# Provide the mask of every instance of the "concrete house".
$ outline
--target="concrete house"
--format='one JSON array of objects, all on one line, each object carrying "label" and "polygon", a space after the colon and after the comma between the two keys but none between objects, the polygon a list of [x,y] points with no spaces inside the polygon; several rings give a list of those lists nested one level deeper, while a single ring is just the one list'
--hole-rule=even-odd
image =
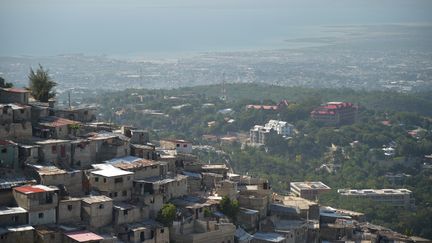
[{"label": "concrete house", "polygon": [[37,126],[35,126],[34,132],[35,136],[45,138],[66,139],[72,136],[76,136],[78,133],[80,122],[75,121],[63,118],[52,116],[48,116],[50,117],[41,118]]},{"label": "concrete house", "polygon": [[39,146],[39,160],[48,162],[56,164],[69,165],[71,158],[71,141],[69,140],[50,139],[37,141],[34,144]]},{"label": "concrete house", "polygon": [[194,220],[189,222],[188,221],[182,222],[174,222],[172,231],[170,231],[171,237],[180,243],[195,243],[202,242],[211,243],[234,242],[234,236],[236,228],[234,224],[230,223],[218,223],[215,221],[208,221]]},{"label": "concrete house", "polygon": [[0,207],[0,227],[6,227],[13,226],[24,225],[28,223],[27,220],[28,219],[27,210],[24,209],[20,207]]},{"label": "concrete house", "polygon": [[83,192],[82,171],[78,170],[64,170],[54,166],[32,165],[28,165],[28,167],[35,175],[39,183],[43,185],[52,186],[56,186],[62,189],[64,194],[71,196],[82,196]]},{"label": "concrete house", "polygon": [[137,144],[144,145],[149,143],[150,142],[149,138],[149,134],[148,131],[142,130],[130,130],[131,138],[131,143],[133,144]]},{"label": "concrete house", "polygon": [[155,147],[154,145],[145,144],[145,145],[131,143],[131,155],[134,156],[142,158],[151,160],[155,160],[158,158]]},{"label": "concrete house", "polygon": [[92,228],[99,228],[108,225],[112,223],[113,215],[113,200],[106,196],[90,196],[82,199],[82,205],[81,216],[82,220]]},{"label": "concrete house", "polygon": [[32,226],[27,225],[24,225],[20,226],[12,226],[4,228],[0,228],[0,242],[5,243],[22,243],[35,242],[34,235],[34,227]]},{"label": "concrete house", "polygon": [[160,140],[160,144],[162,148],[167,149],[174,150],[178,153],[184,153],[188,154],[192,153],[192,142],[186,141],[187,140],[169,139],[163,139],[165,140]]},{"label": "concrete house", "polygon": [[32,129],[30,119],[30,106],[19,104],[0,104],[0,137],[3,138],[14,138],[14,139],[18,138],[31,137],[32,135]]},{"label": "concrete house", "polygon": [[55,112],[56,116],[67,119],[86,123],[91,122],[96,120],[96,111],[97,111],[96,107],[72,107],[69,109],[56,109]]},{"label": "concrete house", "polygon": [[57,223],[60,224],[73,223],[77,223],[81,222],[81,212],[82,204],[81,206],[82,201],[81,198],[73,198],[69,197],[64,199],[59,200],[58,208],[57,213]]},{"label": "concrete house", "polygon": [[313,200],[317,199],[320,194],[325,193],[331,191],[331,188],[319,181],[315,182],[291,182],[290,185],[290,191],[295,195],[306,199]]},{"label": "concrete house", "polygon": [[36,225],[56,223],[56,208],[58,204],[58,187],[49,187],[42,185],[35,185],[33,186],[27,186],[15,187],[13,192],[16,202],[18,206],[27,210],[28,212],[28,223],[31,225]]},{"label": "concrete house", "polygon": [[145,179],[139,180],[134,180],[134,184],[133,189],[135,194],[143,196],[148,195],[162,195],[164,204],[170,200],[170,199],[187,195],[188,191],[187,186],[187,177],[183,175],[178,175],[174,176],[158,177],[153,177]]},{"label": "concrete house", "polygon": [[152,160],[143,159],[138,157],[130,156],[116,158],[109,160],[105,161],[106,164],[109,164],[117,168],[128,171],[134,173],[134,179],[143,179],[151,177],[162,176],[167,174],[168,169],[165,162],[160,162]]},{"label": "concrete house", "polygon": [[94,233],[89,231],[84,230],[82,231],[78,231],[68,232],[64,233],[64,241],[62,242],[69,243],[108,243],[108,241],[105,241],[103,236]]},{"label": "concrete house", "polygon": [[19,154],[18,145],[15,143],[9,140],[0,140],[0,167],[3,168],[18,169],[20,165],[19,164],[18,156]]},{"label": "concrete house", "polygon": [[90,189],[99,191],[103,195],[109,196],[111,198],[115,201],[122,201],[131,199],[132,191],[132,185],[135,173],[119,169],[111,165],[107,164],[96,164],[92,166],[97,169],[90,171],[89,176]]},{"label": "concrete house", "polygon": [[0,103],[13,103],[28,104],[29,100],[30,91],[25,89],[17,88],[0,88]]},{"label": "concrete house", "polygon": [[160,224],[155,221],[147,220],[147,221],[125,225],[124,229],[120,233],[119,231],[118,237],[122,240],[126,242],[139,243],[170,243],[170,235],[169,228],[164,226]]},{"label": "concrete house", "polygon": [[90,140],[91,146],[95,146],[94,159],[93,161],[98,163],[115,158],[127,156],[130,154],[130,145],[129,138],[120,134],[116,134],[107,132],[101,132],[99,133],[93,133],[89,134],[90,136],[86,139]]},{"label": "concrete house", "polygon": [[142,205],[133,205],[128,203],[122,202],[114,202],[114,206],[113,219],[114,225],[118,226],[120,225],[138,222],[142,220],[143,219],[149,218],[149,207],[146,206],[141,204]]}]

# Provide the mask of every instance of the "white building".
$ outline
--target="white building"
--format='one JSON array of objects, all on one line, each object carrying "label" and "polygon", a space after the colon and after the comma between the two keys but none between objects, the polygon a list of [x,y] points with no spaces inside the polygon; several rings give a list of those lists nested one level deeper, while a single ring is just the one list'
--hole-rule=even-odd
[{"label": "white building", "polygon": [[386,203],[393,206],[402,207],[409,209],[414,208],[415,204],[415,199],[414,199],[411,191],[407,189],[363,189],[359,190],[349,189],[339,189],[338,192],[340,195],[352,197],[357,198],[366,198],[378,202],[382,203]]},{"label": "white building", "polygon": [[268,120],[270,121],[263,126],[261,125],[256,125],[251,129],[250,130],[250,140],[252,144],[259,145],[265,144],[266,140],[266,136],[273,130],[274,131],[279,135],[283,136],[284,137],[289,137],[293,132],[294,126],[284,121],[276,120]]},{"label": "white building", "polygon": [[265,124],[265,127],[269,129],[272,129],[277,132],[277,134],[287,137],[291,135],[293,131],[294,126],[291,124],[284,121],[276,120],[269,120],[269,122]]}]

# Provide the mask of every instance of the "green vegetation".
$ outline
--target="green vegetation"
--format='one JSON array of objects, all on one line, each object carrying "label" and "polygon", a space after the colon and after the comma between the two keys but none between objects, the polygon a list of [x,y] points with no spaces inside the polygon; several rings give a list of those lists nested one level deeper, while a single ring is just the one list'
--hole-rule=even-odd
[{"label": "green vegetation", "polygon": [[11,83],[6,82],[4,78],[2,77],[0,77],[0,88],[12,88],[13,86],[13,84]]},{"label": "green vegetation", "polygon": [[44,70],[42,66],[40,64],[39,67],[36,71],[36,73],[31,67],[29,77],[28,75],[29,81],[29,88],[31,92],[31,95],[37,100],[43,102],[48,102],[48,100],[55,97],[55,93],[53,89],[57,84],[56,82],[52,80],[48,73],[48,70]]},{"label": "green vegetation", "polygon": [[[333,192],[320,199],[321,204],[364,212],[369,221],[387,226],[402,233],[406,232],[432,239],[432,224],[428,223],[432,217],[432,202],[431,171],[423,168],[424,155],[432,154],[432,101],[429,93],[401,93],[377,91],[371,92],[347,90],[313,89],[293,87],[282,87],[251,84],[232,84],[227,86],[228,101],[222,101],[217,97],[220,92],[220,86],[204,86],[171,90],[130,90],[105,94],[87,100],[101,105],[101,118],[122,124],[128,124],[152,130],[151,140],[167,137],[175,137],[191,140],[196,144],[210,144],[215,150],[194,150],[201,160],[214,162],[229,161],[236,172],[268,178],[276,192],[287,192],[290,181],[319,180],[333,188]],[[209,134],[220,136],[228,134],[248,137],[249,130],[253,125],[266,123],[270,119],[278,119],[287,121],[293,124],[297,131],[290,139],[284,139],[275,134],[270,135],[266,147],[250,147],[239,142],[229,146],[204,140],[202,135]],[[413,191],[416,202],[416,210],[395,209],[391,206],[367,202],[357,203],[338,196],[336,190],[343,188],[361,189],[366,188],[406,188]],[[329,127],[309,119],[310,110],[326,101],[345,101],[360,105],[356,123],[339,127]],[[284,98],[292,102],[289,106],[278,111],[267,111],[245,110],[246,104],[275,104]],[[386,178],[387,173],[404,173],[410,175],[396,182]],[[386,157],[381,148],[390,144],[395,147],[395,155]],[[326,165],[334,165],[333,171],[322,168]],[[229,107],[233,112],[218,112]]]},{"label": "green vegetation", "polygon": [[168,203],[169,204],[164,204],[160,211],[159,211],[156,219],[159,223],[160,222],[166,226],[171,226],[175,218],[176,214],[176,208],[174,204]]},{"label": "green vegetation", "polygon": [[239,211],[239,205],[237,200],[232,200],[229,198],[225,196],[224,196],[220,202],[219,206],[219,210],[228,217],[234,221],[236,220],[236,217]]}]

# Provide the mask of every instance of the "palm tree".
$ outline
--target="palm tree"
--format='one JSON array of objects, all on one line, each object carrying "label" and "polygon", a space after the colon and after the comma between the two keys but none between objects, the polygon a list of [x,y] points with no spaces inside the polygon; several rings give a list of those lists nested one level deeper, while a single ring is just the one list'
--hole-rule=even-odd
[{"label": "palm tree", "polygon": [[39,68],[35,72],[31,67],[30,69],[30,73],[28,77],[29,79],[29,88],[31,92],[31,95],[37,100],[43,102],[48,102],[49,99],[55,97],[55,93],[52,89],[58,84],[49,76],[48,71],[43,69],[42,65],[39,64]]}]

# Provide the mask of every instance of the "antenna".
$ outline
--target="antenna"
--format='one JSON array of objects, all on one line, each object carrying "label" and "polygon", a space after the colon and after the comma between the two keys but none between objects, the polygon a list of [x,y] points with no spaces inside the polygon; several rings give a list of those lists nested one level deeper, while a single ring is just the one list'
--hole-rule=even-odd
[{"label": "antenna", "polygon": [[221,95],[220,99],[224,101],[228,100],[227,99],[226,90],[226,86],[225,73],[223,73],[222,76],[222,86]]},{"label": "antenna", "polygon": [[69,110],[71,110],[71,98],[70,89],[68,92],[68,98]]}]

